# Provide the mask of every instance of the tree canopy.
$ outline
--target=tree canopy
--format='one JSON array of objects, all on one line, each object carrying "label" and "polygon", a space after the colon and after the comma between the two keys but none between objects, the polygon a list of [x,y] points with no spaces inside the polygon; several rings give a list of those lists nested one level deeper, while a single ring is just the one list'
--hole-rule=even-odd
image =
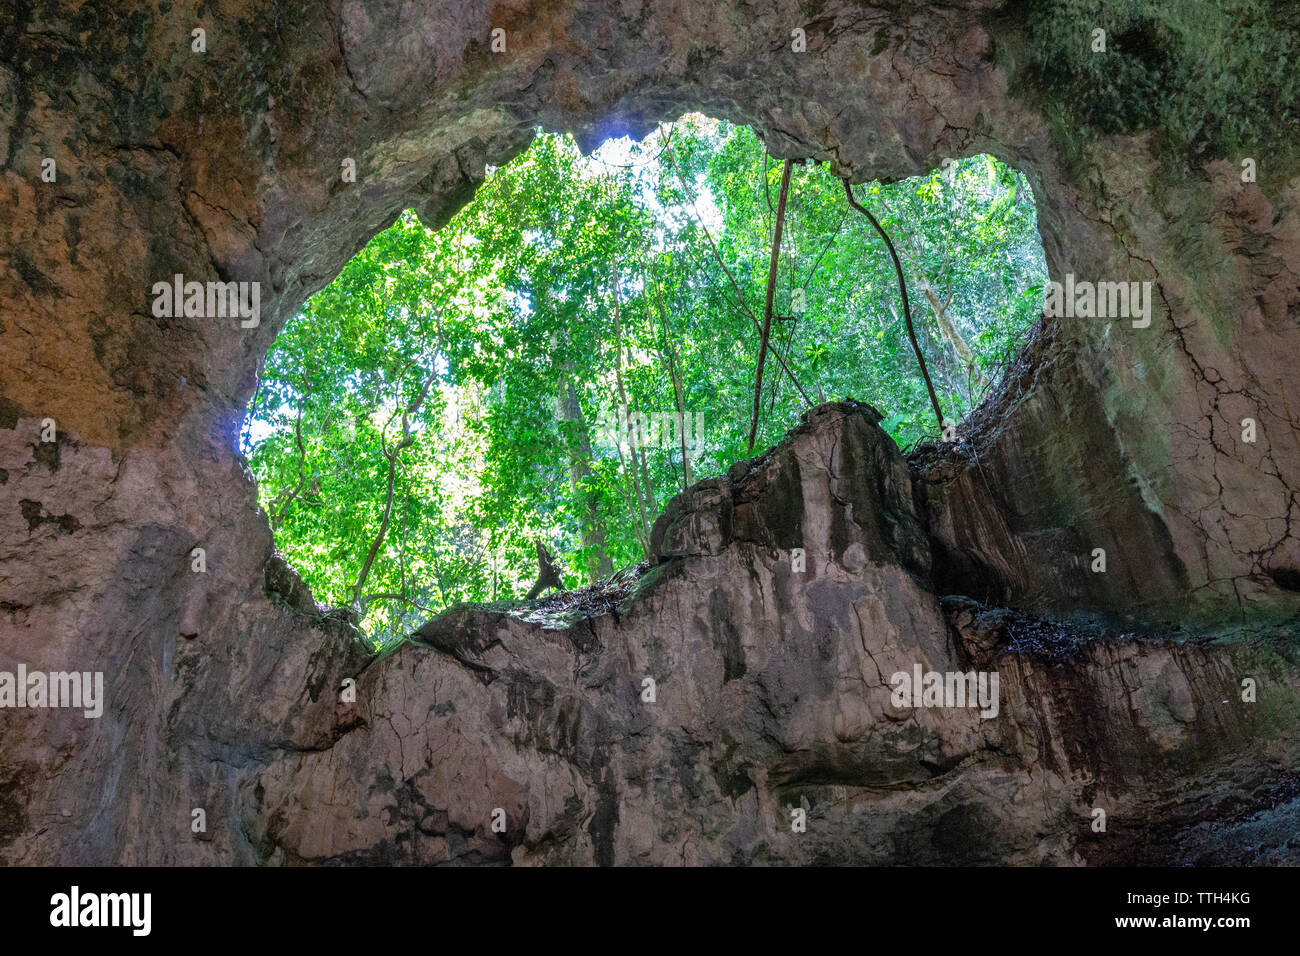
[{"label": "tree canopy", "polygon": [[[853,396],[884,411],[882,426],[903,446],[940,432],[909,336],[893,262],[879,233],[851,205],[829,167],[773,160],[750,129],[691,115],[637,143],[623,141],[583,158],[570,136],[541,133],[515,161],[491,172],[470,203],[441,230],[428,230],[409,211],[371,241],[281,332],[265,364],[245,425],[244,442],[278,546],[323,602],[350,607],[378,648],[451,603],[521,597],[537,573],[539,540],[555,555],[566,587],[593,582],[645,559],[652,522],[672,495],[779,440],[813,403]],[[1024,331],[1040,314],[1045,268],[1031,191],[1023,176],[989,156],[975,156],[912,180],[854,186],[855,201],[874,214],[896,249],[910,296],[912,326],[945,418],[957,422],[988,393]]]}]

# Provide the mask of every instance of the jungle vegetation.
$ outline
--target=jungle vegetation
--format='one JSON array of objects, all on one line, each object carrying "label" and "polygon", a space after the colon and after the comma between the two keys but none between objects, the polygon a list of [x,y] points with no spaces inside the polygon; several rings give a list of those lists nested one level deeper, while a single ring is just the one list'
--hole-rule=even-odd
[{"label": "jungle vegetation", "polygon": [[[852,396],[884,412],[883,426],[902,447],[942,433],[937,414],[955,424],[987,395],[1041,309],[1046,271],[1031,189],[1024,176],[984,154],[903,182],[858,184],[850,195],[828,167],[773,159],[751,129],[691,115],[636,142],[617,140],[583,158],[570,136],[540,132],[525,153],[490,174],[466,207],[436,232],[408,212],[376,237],[284,327],[266,361],[241,435],[278,547],[322,602],[348,608],[378,648],[454,602],[520,598],[538,573],[538,540],[554,555],[566,588],[594,582],[645,559],[652,523],[672,495],[776,443],[813,405]],[[910,304],[909,324],[894,262],[881,230],[894,246]]]}]

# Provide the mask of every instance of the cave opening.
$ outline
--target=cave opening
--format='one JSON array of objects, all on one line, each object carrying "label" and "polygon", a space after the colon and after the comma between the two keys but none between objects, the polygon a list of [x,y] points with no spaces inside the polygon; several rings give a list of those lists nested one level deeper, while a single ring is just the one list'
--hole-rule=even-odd
[{"label": "cave opening", "polygon": [[922,441],[959,442],[965,418],[990,395],[1042,311],[1046,268],[1032,191],[1024,176],[986,153],[947,162],[923,177],[852,187],[856,202],[873,212],[895,250],[911,303],[908,323],[889,248],[847,197],[828,164],[773,158],[752,129],[690,113],[639,140],[615,137],[584,156],[570,135],[543,132],[514,160],[489,172],[470,202],[441,229],[428,229],[409,209],[378,235],[282,329],[264,363],[240,433],[279,550],[323,603],[348,609],[376,649],[393,646],[425,619],[457,602],[520,598],[554,555],[557,584],[568,589],[626,573],[648,557],[653,523],[673,494],[775,444],[815,404],[852,397],[879,408],[882,428],[904,449]]}]

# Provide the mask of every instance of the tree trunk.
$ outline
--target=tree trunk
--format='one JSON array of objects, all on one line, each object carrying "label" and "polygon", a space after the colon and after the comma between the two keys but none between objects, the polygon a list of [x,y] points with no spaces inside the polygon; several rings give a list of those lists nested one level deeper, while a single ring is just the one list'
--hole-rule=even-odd
[{"label": "tree trunk", "polygon": [[749,451],[753,450],[760,411],[762,381],[771,328],[776,278],[789,185],[793,162],[787,158],[784,164],[771,246],[771,254],[759,353],[757,363],[753,407],[748,440]]},{"label": "tree trunk", "polygon": [[948,313],[948,303],[941,303],[927,284],[924,291],[942,335],[952,348],[981,393],[986,385],[986,377],[977,364],[977,359],[972,350],[961,335]]},{"label": "tree trunk", "polygon": [[570,361],[565,366],[557,404],[561,420],[572,425],[572,434],[566,434],[565,438],[572,491],[576,499],[582,503],[585,513],[581,519],[583,547],[595,553],[587,562],[588,584],[613,574],[612,560],[608,554],[605,527],[593,496],[582,487],[592,473],[590,465],[592,448],[584,416],[571,378],[572,366]]},{"label": "tree trunk", "polygon": [[[621,371],[622,347],[620,311],[618,292],[618,278],[616,264],[611,260],[611,270],[614,304],[615,362],[615,373],[620,402],[622,424],[618,441],[620,460],[622,460],[621,443],[629,419],[630,411]],[[631,474],[639,515],[638,537],[642,545],[644,556],[649,556],[650,531],[647,516],[646,502],[641,483],[637,476],[638,462],[638,455],[635,441],[630,443],[630,453],[632,461]]]},{"label": "tree trunk", "polygon": [[657,277],[653,277],[656,304],[660,317],[664,340],[664,347],[667,365],[674,389],[675,404],[677,412],[677,427],[683,462],[683,491],[692,484],[692,478],[685,432],[685,409],[684,392],[677,366],[677,357],[672,345],[672,339]]}]

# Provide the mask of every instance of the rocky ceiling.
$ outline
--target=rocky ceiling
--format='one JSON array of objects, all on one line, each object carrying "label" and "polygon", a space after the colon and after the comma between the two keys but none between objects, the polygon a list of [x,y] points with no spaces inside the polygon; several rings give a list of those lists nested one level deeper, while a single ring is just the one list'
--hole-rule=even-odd
[{"label": "rocky ceiling", "polygon": [[[0,710],[0,859],[8,863],[495,862],[1240,862],[1247,831],[1255,861],[1293,857],[1300,660],[1287,630],[1300,608],[1300,378],[1300,180],[1293,156],[1270,141],[1246,155],[1228,134],[1170,152],[1174,123],[1156,108],[1120,123],[1094,102],[1055,94],[1035,25],[1050,17],[1088,52],[1092,26],[1077,3],[636,2],[186,2],[139,5],[24,1],[0,28],[0,671],[102,671],[104,714],[29,707]],[[471,609],[441,620],[423,641],[373,665],[279,560],[234,436],[262,360],[282,323],[405,207],[441,224],[541,126],[574,131],[585,145],[694,110],[756,127],[777,156],[815,157],[857,181],[920,174],[949,158],[991,152],[1031,177],[1052,279],[1152,282],[1152,321],[1049,318],[1002,394],[969,425],[977,457],[937,454],[905,463],[864,406],[825,407],[774,453],[694,489],[659,519],[657,565],[613,613],[567,621]],[[994,665],[1002,676],[1003,714],[890,711],[885,676],[912,666]],[[151,288],[174,277],[260,283],[259,323],[153,314]],[[1296,141],[1265,81],[1242,109]],[[1031,639],[1043,619],[1101,626],[1098,640]],[[809,578],[792,580],[780,554],[801,545],[813,555]],[[1117,58],[1183,57],[1146,39]],[[1099,806],[1113,819],[1112,840],[1090,827]],[[790,832],[789,808],[807,809],[807,832]],[[1107,573],[1089,572],[1092,549],[1107,551]],[[659,682],[656,702],[641,700],[643,677]],[[1007,608],[992,617],[958,595]]]}]

